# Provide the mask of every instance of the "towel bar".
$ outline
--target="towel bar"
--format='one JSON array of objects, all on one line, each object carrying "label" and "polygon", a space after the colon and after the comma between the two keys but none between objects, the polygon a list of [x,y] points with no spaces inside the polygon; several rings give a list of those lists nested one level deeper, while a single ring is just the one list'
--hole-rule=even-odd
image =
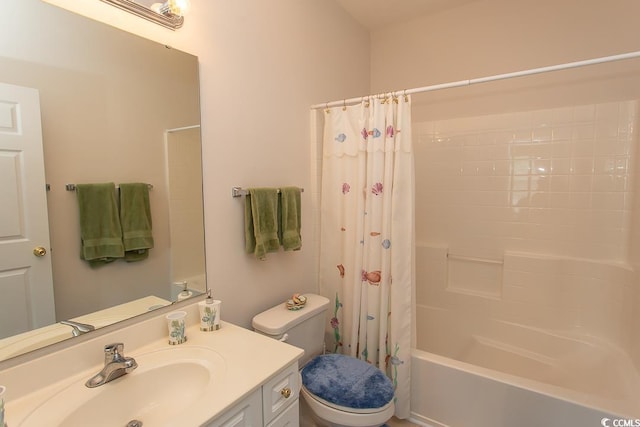
[{"label": "towel bar", "polygon": [[[76,184],[65,184],[66,191],[74,191],[77,189]],[[153,185],[151,184],[147,184],[149,190],[153,189]],[[116,189],[119,189],[119,185],[116,185]]]},{"label": "towel bar", "polygon": [[[245,196],[249,194],[249,191],[240,187],[232,187],[232,197],[236,198],[237,197]],[[303,187],[299,190],[304,193],[304,191]],[[277,189],[278,193],[280,192],[279,188],[278,190]]]}]

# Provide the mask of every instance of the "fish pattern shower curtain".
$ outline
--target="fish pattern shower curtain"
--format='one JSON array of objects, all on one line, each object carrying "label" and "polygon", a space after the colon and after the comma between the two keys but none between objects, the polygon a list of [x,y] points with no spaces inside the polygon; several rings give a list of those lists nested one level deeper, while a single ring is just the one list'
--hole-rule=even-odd
[{"label": "fish pattern shower curtain", "polygon": [[391,96],[363,101],[360,105],[339,107],[325,110],[325,121],[323,141],[320,244],[320,292],[332,300],[332,313],[327,329],[327,350],[357,357],[377,366],[387,374],[395,386],[396,416],[403,419],[409,417],[410,371],[410,358],[412,331],[412,303],[414,271],[414,165],[411,136],[411,100],[409,96]]}]

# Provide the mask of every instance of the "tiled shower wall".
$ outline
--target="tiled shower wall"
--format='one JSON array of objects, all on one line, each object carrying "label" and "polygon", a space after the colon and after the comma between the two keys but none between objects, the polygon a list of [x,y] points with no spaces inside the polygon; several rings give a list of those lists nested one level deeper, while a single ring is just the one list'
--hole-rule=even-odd
[{"label": "tiled shower wall", "polygon": [[637,110],[636,102],[617,102],[613,103],[417,123],[412,124],[416,156],[416,242],[443,245],[458,255],[492,258],[501,258],[505,249],[626,263],[629,242],[632,187],[633,132]]},{"label": "tiled shower wall", "polygon": [[429,306],[458,312],[457,321],[480,327],[491,319],[504,320],[552,330],[575,330],[602,338],[630,350],[632,343],[631,323],[636,277],[628,260],[630,237],[637,105],[635,101],[582,106],[428,122],[414,122],[413,129],[416,158],[416,227],[417,261],[416,284],[418,330]]}]

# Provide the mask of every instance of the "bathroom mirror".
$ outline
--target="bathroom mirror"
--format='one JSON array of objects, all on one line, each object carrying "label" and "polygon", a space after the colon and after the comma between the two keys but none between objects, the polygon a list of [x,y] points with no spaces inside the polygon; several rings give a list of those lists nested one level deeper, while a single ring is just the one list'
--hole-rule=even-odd
[{"label": "bathroom mirror", "polygon": [[[202,192],[198,61],[196,57],[72,13],[38,0],[16,0],[8,3],[9,17],[0,29],[0,40],[11,40],[11,43],[0,43],[0,82],[35,89],[39,92],[47,199],[55,313],[54,326],[31,324],[35,331],[15,330],[0,336],[0,361],[72,336],[72,327],[60,325],[60,321],[74,319],[100,327],[181,299],[182,286],[187,286],[190,296],[206,292]],[[68,184],[100,182],[128,183],[139,182],[151,183],[150,200],[155,245],[147,259],[131,263],[120,260],[94,269],[80,258],[80,232],[77,193],[66,188]],[[0,311],[18,303],[15,296],[0,285]],[[2,322],[6,329],[12,322]]]}]

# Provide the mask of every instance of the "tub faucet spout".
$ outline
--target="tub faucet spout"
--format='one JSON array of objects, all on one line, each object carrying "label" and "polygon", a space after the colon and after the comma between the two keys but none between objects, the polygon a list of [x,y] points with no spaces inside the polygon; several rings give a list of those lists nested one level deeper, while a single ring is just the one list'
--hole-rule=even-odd
[{"label": "tub faucet spout", "polygon": [[100,386],[117,378],[131,372],[138,367],[138,365],[134,358],[124,356],[123,351],[124,346],[123,343],[115,343],[104,346],[105,355],[104,366],[102,370],[91,378],[85,383],[86,387],[92,388]]}]

